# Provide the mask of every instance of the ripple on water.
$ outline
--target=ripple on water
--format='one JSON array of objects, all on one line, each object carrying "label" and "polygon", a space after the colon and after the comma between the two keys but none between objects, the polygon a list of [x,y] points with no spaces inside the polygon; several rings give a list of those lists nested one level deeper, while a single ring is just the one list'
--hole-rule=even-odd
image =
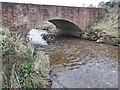
[{"label": "ripple on water", "polygon": [[[72,66],[71,68],[73,69],[62,69],[62,71],[55,71],[54,74],[55,72],[58,76],[57,75],[58,82],[65,86],[65,87],[74,88],[89,88],[87,87],[94,88],[109,88],[107,87],[112,88],[118,87],[118,72],[117,67],[113,67],[111,64],[111,62],[107,63],[109,62],[99,60],[99,62],[98,62],[94,60],[95,61],[88,62],[84,65],[79,66],[81,65]],[[71,66],[69,66],[65,67],[68,68]],[[54,86],[54,82],[53,85],[53,87],[55,87],[57,86]]]},{"label": "ripple on water", "polygon": [[[88,41],[84,41],[77,39],[73,39],[69,38],[69,40],[67,39],[61,40],[63,39],[61,39],[55,43],[49,46],[51,48],[47,49],[46,50],[46,51],[51,58],[52,60],[52,64],[54,67],[52,73],[53,83],[52,87],[56,87],[61,88],[59,87],[76,88],[117,88],[118,86],[118,62],[117,64],[118,58],[118,47],[102,44],[98,44],[93,42]],[[51,51],[49,52],[48,50],[50,49]]]}]

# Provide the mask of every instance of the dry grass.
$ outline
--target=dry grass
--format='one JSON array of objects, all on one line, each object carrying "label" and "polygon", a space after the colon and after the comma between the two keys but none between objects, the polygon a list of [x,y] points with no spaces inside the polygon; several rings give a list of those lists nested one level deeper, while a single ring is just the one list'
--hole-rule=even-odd
[{"label": "dry grass", "polygon": [[90,31],[88,32],[92,32],[96,34],[97,35],[97,39],[101,38],[101,37],[105,39],[107,38],[107,40],[103,40],[103,42],[108,42],[108,39],[113,45],[117,45],[120,44],[120,34],[118,34],[120,30],[118,27],[118,22],[120,18],[118,18],[118,9],[117,4],[116,6],[108,11],[108,13],[106,13],[104,17],[99,21],[95,23],[95,24],[91,26],[89,30],[86,32]]},{"label": "dry grass", "polygon": [[[1,26],[0,29],[0,54],[2,57],[2,64],[3,86],[1,87],[6,88],[20,88],[22,87],[27,88],[44,87],[49,84],[47,83],[49,82],[48,78],[45,77],[44,72],[41,73],[42,69],[43,70],[47,72],[47,76],[49,76],[50,68],[49,58],[47,59],[45,58],[45,54],[41,53],[41,52],[33,51],[31,47],[28,43],[24,42],[22,38],[21,39],[21,35],[16,32],[17,33],[10,32],[8,28],[4,27]],[[47,67],[41,67],[40,72],[37,72],[37,71],[34,66],[36,65],[35,61],[36,62],[40,61],[38,62],[42,61],[41,62],[38,66],[39,67],[43,65],[41,64],[46,65],[47,63]],[[37,82],[35,82],[35,78],[38,77],[40,78],[37,78]],[[42,62],[44,59],[44,63]],[[47,68],[49,70],[46,70]],[[48,67],[49,65],[49,69]],[[50,77],[49,78],[50,80]]]}]

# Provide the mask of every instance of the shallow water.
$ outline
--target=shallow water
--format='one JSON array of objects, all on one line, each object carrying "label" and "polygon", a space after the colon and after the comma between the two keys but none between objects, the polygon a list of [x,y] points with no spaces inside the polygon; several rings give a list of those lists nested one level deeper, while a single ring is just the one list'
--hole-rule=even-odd
[{"label": "shallow water", "polygon": [[118,47],[104,44],[101,44],[89,41],[83,40],[77,38],[69,37],[59,37],[56,42],[51,44],[47,47],[46,47],[45,51],[50,57],[51,58],[52,70],[51,76],[52,80],[52,88],[118,88]]}]

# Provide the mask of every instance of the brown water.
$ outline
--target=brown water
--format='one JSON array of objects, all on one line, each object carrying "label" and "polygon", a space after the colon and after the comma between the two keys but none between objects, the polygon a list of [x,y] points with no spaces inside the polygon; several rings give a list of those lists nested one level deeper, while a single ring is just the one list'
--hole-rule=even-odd
[{"label": "brown water", "polygon": [[61,37],[54,43],[53,43],[46,48],[46,53],[51,57],[52,71],[51,75],[52,81],[52,88],[118,88],[118,48],[119,47],[102,44],[97,43],[89,41],[83,40],[77,38],[69,37]]}]

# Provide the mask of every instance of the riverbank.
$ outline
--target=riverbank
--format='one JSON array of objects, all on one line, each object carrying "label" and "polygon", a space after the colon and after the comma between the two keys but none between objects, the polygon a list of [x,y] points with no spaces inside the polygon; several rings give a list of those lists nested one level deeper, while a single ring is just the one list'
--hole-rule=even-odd
[{"label": "riverbank", "polygon": [[[2,27],[3,32],[1,32],[2,36],[0,40],[2,41],[3,45],[1,48],[2,51],[1,53],[2,57],[2,64],[3,84],[2,88],[43,88],[52,87],[56,86],[56,82],[60,83],[58,82],[56,78],[56,72],[54,75],[54,70],[51,74],[51,68],[50,63],[52,63],[52,69],[60,69],[58,68],[60,67],[56,68],[56,66],[59,65],[63,67],[61,68],[66,70],[66,67],[72,73],[64,74],[69,76],[73,74],[72,70],[77,69],[83,69],[83,71],[84,71],[86,67],[87,67],[89,71],[91,66],[93,71],[97,67],[99,64],[98,69],[100,65],[100,68],[96,74],[99,75],[104,68],[101,67],[101,62],[105,62],[104,63],[103,67],[108,68],[110,69],[110,72],[106,71],[104,72],[106,77],[108,73],[113,75],[116,77],[117,73],[117,67],[113,67],[117,66],[117,62],[118,56],[117,58],[118,53],[117,48],[119,47],[115,47],[110,45],[98,44],[93,42],[82,40],[78,38],[72,37],[65,37],[65,39],[62,35],[55,43],[52,43],[44,49],[49,51],[48,52],[44,51],[35,51],[33,52],[32,48],[26,43],[22,39],[17,32],[15,33],[11,33],[8,28],[4,28]],[[70,86],[69,81],[70,81],[78,87],[81,85],[84,85],[80,87],[85,87],[87,81],[82,84],[80,82],[76,84],[76,83],[72,82],[72,80],[76,81],[76,79],[67,79],[69,80],[63,79],[69,82],[65,82],[68,88]],[[115,82],[118,78],[113,78],[114,85],[107,78],[106,80],[111,86],[109,87],[117,87],[117,82]],[[86,80],[81,80],[81,82],[93,78],[94,74],[94,73],[90,71],[90,73],[93,73],[91,77],[90,78],[82,77],[82,78]],[[99,85],[107,85],[103,87],[108,87],[110,86],[105,84],[107,83],[98,82],[98,86]],[[107,55],[104,57],[105,61],[101,61],[103,56],[101,55]],[[90,61],[88,60],[92,60],[92,64],[90,64],[89,68],[88,65]],[[108,61],[108,67],[104,66],[107,62],[106,61]],[[81,76],[84,73],[86,76],[86,73],[82,72],[80,72]],[[109,57],[110,61],[108,59],[109,54],[112,57]],[[73,75],[72,78],[77,77],[77,76]],[[98,59],[98,61],[94,61],[94,59]],[[65,78],[67,77],[61,76],[61,78]],[[114,65],[114,66],[111,65],[111,61]],[[51,79],[50,75],[53,75]],[[90,65],[97,65],[95,66],[96,67]],[[92,85],[94,86],[92,87],[98,87],[96,86]],[[54,64],[56,65],[55,67],[54,68]],[[52,84],[51,85],[51,81],[52,79]],[[113,69],[112,71],[111,69],[112,67]],[[111,53],[115,52],[114,53],[114,54]],[[58,77],[60,77],[59,74]],[[107,77],[110,78],[110,76]],[[111,49],[114,48],[113,50]],[[85,68],[80,68],[83,67]],[[76,74],[77,75],[78,71]],[[100,77],[95,77],[98,78]],[[55,84],[54,82],[55,79]]]},{"label": "riverbank", "polygon": [[118,25],[118,22],[120,19],[118,16],[118,5],[116,5],[116,6],[108,10],[108,12],[101,18],[103,19],[101,19],[88,28],[84,31],[83,32],[82,38],[85,39],[91,40],[101,43],[105,43],[113,45],[117,45],[120,46],[120,36],[119,31],[120,29]]},{"label": "riverbank", "polygon": [[[56,41],[53,45],[48,45],[49,51],[49,57],[45,52],[39,51],[33,51],[30,45],[24,41],[19,33],[10,32],[8,28],[0,26],[0,41],[2,42],[0,45],[0,52],[2,59],[1,60],[2,66],[1,64],[2,69],[0,73],[1,80],[2,84],[0,87],[7,88],[47,88],[51,87],[51,79],[50,75],[51,70],[50,61],[52,58],[52,63],[57,65],[61,65],[62,69],[64,69],[68,68],[72,72],[67,74],[69,76],[73,74],[72,70],[75,69],[82,69],[83,71],[88,70],[96,70],[95,68],[99,68],[97,70],[96,76],[100,73],[103,80],[102,73],[101,71],[104,70],[102,67],[105,67],[105,72],[105,76],[107,83],[108,81],[107,86],[113,87],[117,87],[117,71],[117,67],[113,67],[118,65],[116,63],[118,56],[117,58],[118,54],[117,47],[111,46],[107,46],[102,44],[98,44],[90,42],[85,41],[85,42],[78,38],[70,37],[73,39],[67,38],[61,39],[61,41]],[[98,43],[105,43],[113,45],[120,45],[120,37],[118,33],[119,29],[118,24],[118,9],[119,8],[115,7],[114,8],[109,10],[102,19],[95,23],[90,27],[84,31],[81,38],[86,40],[90,40],[94,41]],[[40,29],[44,29],[51,33],[57,33],[57,30],[55,26],[49,22],[45,22],[41,24],[39,25],[41,26],[34,27]],[[72,86],[74,84],[69,84],[69,81],[73,83],[72,80],[76,81],[78,79],[70,79],[66,80],[66,76],[64,80],[63,78],[61,81],[63,80],[68,81],[67,84]],[[92,73],[90,78],[86,79],[90,81],[92,77],[93,78],[95,83],[95,81],[94,77],[94,73],[90,71],[87,72]],[[106,77],[111,78],[108,74],[108,73],[113,75],[113,79],[111,83]],[[81,82],[79,82],[78,86],[83,85],[80,83],[86,81],[85,80],[81,80]],[[84,73],[84,75],[87,75],[85,72],[80,72],[81,76]],[[87,80],[83,86],[80,87],[85,87],[85,86],[88,81]],[[99,84],[100,83],[102,87],[102,81],[97,83]],[[89,63],[88,60],[91,60],[92,64]],[[89,76],[89,73],[88,74],[88,76],[84,77],[83,75],[83,79],[87,77]],[[107,70],[107,68],[111,71],[109,73]],[[112,86],[113,82],[115,82],[114,86]],[[108,62],[107,67],[106,66],[107,60]],[[98,80],[99,78],[100,77],[96,77]],[[112,56],[110,57],[108,59],[108,56]],[[86,65],[87,66],[82,66],[82,65]],[[59,70],[59,66],[57,69]],[[70,77],[74,77],[74,74],[73,76]],[[111,63],[112,61],[113,65]],[[95,59],[96,61],[93,60]],[[101,60],[104,59],[106,60]],[[85,68],[80,68],[83,67]]]},{"label": "riverbank", "polygon": [[34,51],[29,44],[25,42],[19,33],[15,32],[9,32],[11,31],[7,28],[2,26],[0,26],[0,42],[1,40],[0,47],[0,51],[1,61],[2,59],[0,68],[1,67],[2,67],[1,69],[0,76],[2,76],[0,80],[1,84],[0,87],[5,88],[46,88],[51,86],[50,77],[50,58],[43,52]]}]

